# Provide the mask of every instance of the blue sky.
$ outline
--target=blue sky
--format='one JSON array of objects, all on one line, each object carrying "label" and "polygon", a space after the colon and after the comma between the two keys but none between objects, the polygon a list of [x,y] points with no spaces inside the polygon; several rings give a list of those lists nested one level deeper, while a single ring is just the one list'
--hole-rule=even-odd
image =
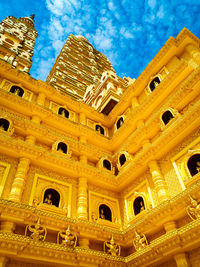
[{"label": "blue sky", "polygon": [[132,78],[137,78],[142,71],[153,58],[164,44],[170,36],[176,37],[183,27],[187,27],[191,31],[198,37],[200,37],[200,0],[114,0],[15,0],[0,0],[0,21],[9,15],[17,17],[21,17],[35,14],[35,27],[39,34],[36,43],[31,71],[32,77],[45,81],[48,74],[54,62],[69,34],[81,35],[85,36],[96,49],[104,53],[110,60],[117,74],[121,77],[128,76]]}]

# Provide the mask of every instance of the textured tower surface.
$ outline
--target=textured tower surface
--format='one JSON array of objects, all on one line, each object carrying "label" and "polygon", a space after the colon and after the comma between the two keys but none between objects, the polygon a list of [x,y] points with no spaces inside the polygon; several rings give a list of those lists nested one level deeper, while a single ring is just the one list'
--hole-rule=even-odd
[{"label": "textured tower surface", "polygon": [[77,99],[82,99],[85,93],[87,86],[97,83],[101,77],[102,73],[105,71],[114,71],[113,67],[107,57],[100,52],[94,49],[93,47],[85,37],[79,36],[69,35],[69,36],[58,57],[57,57],[56,61],[47,78],[47,82],[62,93],[66,93]]},{"label": "textured tower surface", "polygon": [[32,65],[31,59],[33,55],[33,51],[35,43],[35,39],[37,38],[37,32],[34,27],[34,14],[29,17],[17,18],[10,16],[6,17],[0,24],[0,58],[4,60],[10,64],[14,67],[20,70],[28,73]]}]

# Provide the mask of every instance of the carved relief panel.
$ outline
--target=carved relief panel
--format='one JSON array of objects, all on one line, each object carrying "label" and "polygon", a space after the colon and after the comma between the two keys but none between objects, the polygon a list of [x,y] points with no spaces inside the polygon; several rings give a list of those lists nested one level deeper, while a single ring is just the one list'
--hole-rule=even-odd
[{"label": "carved relief panel", "polygon": [[38,209],[49,211],[65,215],[68,217],[72,216],[71,215],[71,202],[72,188],[71,184],[69,184],[65,182],[56,180],[56,179],[46,176],[38,174],[35,174],[30,199],[28,204],[33,205]]},{"label": "carved relief panel", "polygon": [[119,202],[117,199],[98,193],[97,193],[90,191],[89,194],[89,219],[100,224],[106,225],[110,227],[119,228],[120,228],[121,222],[120,212],[119,207]]},{"label": "carved relief panel", "polygon": [[199,179],[200,179],[200,139],[198,136],[198,138],[191,143],[191,144],[184,148],[175,156],[171,159],[171,161],[178,177],[178,178],[183,190],[185,189],[185,186],[189,186],[192,183]]},{"label": "carved relief panel", "polygon": [[150,187],[148,183],[148,181],[145,181],[131,191],[126,195],[125,196],[125,206],[126,214],[128,222],[131,222],[132,220],[141,216],[148,210],[154,207],[154,205]]},{"label": "carved relief panel", "polygon": [[7,80],[3,80],[0,87],[4,90],[10,93],[11,94],[15,95],[24,99],[28,101],[31,101],[33,96],[33,92],[30,91],[26,89],[21,85],[23,84],[14,84]]},{"label": "carved relief panel", "polygon": [[1,198],[4,188],[8,175],[10,168],[10,164],[2,162],[0,162],[0,196]]},{"label": "carved relief panel", "polygon": [[54,102],[50,101],[49,105],[49,109],[53,111],[55,113],[64,118],[77,122],[78,118],[77,119],[76,113],[68,109],[68,107],[64,106],[62,106]]}]

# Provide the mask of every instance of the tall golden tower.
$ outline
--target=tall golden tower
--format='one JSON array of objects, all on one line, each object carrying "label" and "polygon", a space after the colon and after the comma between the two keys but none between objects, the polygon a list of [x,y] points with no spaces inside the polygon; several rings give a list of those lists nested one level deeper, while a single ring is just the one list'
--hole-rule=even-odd
[{"label": "tall golden tower", "polygon": [[109,61],[106,56],[94,49],[93,47],[85,37],[81,36],[75,36],[71,34],[68,38],[58,57],[57,58],[55,63],[47,78],[47,83],[51,85],[55,88],[61,92],[69,95],[76,99],[82,99],[86,90],[86,87],[91,84],[97,83],[100,78],[102,73],[107,70],[110,71],[110,70],[114,71],[113,67]]},{"label": "tall golden tower", "polygon": [[29,16],[31,17],[26,17],[17,19],[16,17],[9,16],[0,23],[0,58],[4,60],[15,68],[21,71],[28,73],[32,65],[31,59],[33,55],[33,51],[35,43],[35,40],[37,36],[37,32],[34,27],[34,15]]}]

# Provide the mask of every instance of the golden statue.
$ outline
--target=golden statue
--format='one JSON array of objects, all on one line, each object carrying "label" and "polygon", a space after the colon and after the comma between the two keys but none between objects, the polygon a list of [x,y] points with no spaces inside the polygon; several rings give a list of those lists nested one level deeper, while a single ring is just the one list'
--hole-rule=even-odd
[{"label": "golden statue", "polygon": [[[58,232],[57,239],[57,243],[67,247],[75,248],[77,243],[77,236],[72,234],[71,232],[70,234],[70,227],[69,225],[66,231],[62,231]],[[60,241],[60,236],[62,240],[61,239],[61,244]]]},{"label": "golden statue", "polygon": [[36,224],[32,225],[30,225],[30,224],[26,226],[25,232],[25,236],[29,236],[27,234],[28,231],[31,232],[30,236],[33,240],[40,241],[38,240],[44,241],[46,237],[47,232],[46,227],[41,226],[40,223],[40,219],[38,219]]},{"label": "golden statue", "polygon": [[20,89],[18,88],[16,88],[13,94],[16,95],[18,95],[19,97]]},{"label": "golden statue", "polygon": [[195,220],[200,218],[200,204],[196,203],[198,202],[190,196],[190,202],[191,202],[189,206],[186,209],[186,210],[188,214],[192,220]]},{"label": "golden statue", "polygon": [[197,161],[196,164],[196,168],[197,172],[200,172],[200,161]]},{"label": "golden statue", "polygon": [[105,252],[112,255],[113,256],[120,256],[120,246],[115,243],[114,240],[113,236],[112,234],[111,240],[109,242],[105,241],[104,244],[104,252]]},{"label": "golden statue", "polygon": [[148,243],[145,235],[144,234],[140,235],[138,234],[136,230],[135,231],[135,240],[133,242],[134,248],[135,246],[136,251],[138,251],[142,249],[148,245]]},{"label": "golden statue", "polygon": [[0,127],[1,130],[5,131],[4,124],[1,124]]},{"label": "golden statue", "polygon": [[65,118],[66,118],[65,110],[63,108],[60,113],[61,116]]},{"label": "golden statue", "polygon": [[140,201],[140,212],[145,210],[145,207],[143,201]]},{"label": "golden statue", "polygon": [[104,210],[102,208],[100,211],[99,218],[101,219],[105,219]]},{"label": "golden statue", "polygon": [[50,194],[48,194],[44,201],[45,204],[52,205],[52,198],[51,200],[52,195]]},{"label": "golden statue", "polygon": [[159,85],[159,83],[155,81],[154,80],[153,84],[155,88]]}]

